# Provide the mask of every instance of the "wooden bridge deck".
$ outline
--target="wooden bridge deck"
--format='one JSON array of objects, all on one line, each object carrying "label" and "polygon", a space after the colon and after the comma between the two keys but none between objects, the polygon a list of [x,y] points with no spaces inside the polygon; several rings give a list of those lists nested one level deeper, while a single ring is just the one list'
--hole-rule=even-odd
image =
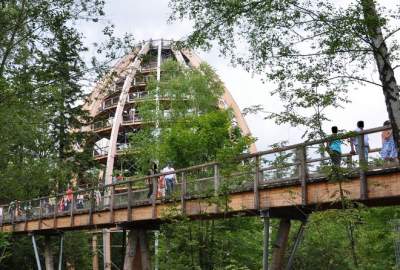
[{"label": "wooden bridge deck", "polygon": [[[147,180],[152,179],[154,187],[162,174],[125,181],[100,188],[75,191],[71,207],[65,211],[58,211],[56,204],[65,194],[18,203],[25,213],[13,216],[4,207],[1,232],[27,233],[31,232],[40,233],[59,231],[123,227],[150,227],[166,220],[166,217],[184,215],[192,219],[207,218],[217,218],[236,214],[245,215],[258,215],[260,210],[269,209],[270,217],[284,217],[294,219],[303,219],[308,214],[314,211],[340,207],[340,190],[338,181],[328,181],[321,169],[329,158],[315,158],[308,154],[309,148],[329,140],[324,140],[299,144],[277,149],[272,149],[238,158],[239,172],[223,176],[221,165],[216,163],[204,164],[176,171],[178,182],[174,199],[155,201],[147,198],[148,189],[143,188]],[[341,182],[346,200],[358,201],[368,206],[400,205],[400,166],[393,164],[391,168],[368,167],[353,165],[351,154],[345,154],[348,170],[346,180]],[[270,156],[289,152],[294,151],[294,158],[283,165],[265,166],[274,162]],[[228,187],[227,203],[218,206],[212,202],[227,183],[236,183]],[[364,134],[376,133],[388,128],[384,127],[366,131],[358,135],[360,140]],[[78,194],[86,196],[84,205],[79,205]],[[360,151],[359,158],[362,163],[364,151]],[[320,168],[315,170],[316,162]]]},{"label": "wooden bridge deck", "polygon": [[[23,233],[41,231],[60,231],[83,229],[93,229],[118,226],[119,225],[151,224],[159,221],[169,215],[184,213],[190,218],[196,219],[200,217],[217,218],[224,215],[224,211],[215,205],[209,204],[205,198],[193,198],[185,201],[182,209],[182,202],[158,202],[153,209],[152,204],[134,206],[129,210],[127,206],[115,207],[112,211],[108,209],[95,212],[91,214],[87,211],[76,212],[72,215],[66,214],[53,217],[46,217],[17,222],[13,224],[4,224],[1,228],[3,232],[10,232]],[[263,184],[259,188],[259,208],[255,207],[255,192],[251,189],[235,192],[229,195],[228,210],[225,214],[230,215],[234,214],[257,215],[259,209],[269,209],[271,216],[282,217],[302,218],[306,214],[312,211],[333,208],[337,208],[340,197],[339,187],[338,183],[332,183],[323,178],[307,180],[307,203],[303,206],[302,201],[301,183],[297,180],[280,181]],[[368,187],[368,199],[360,200],[360,181],[357,176],[343,183],[343,189],[347,198],[356,201],[361,201],[368,206],[400,205],[400,168],[391,168],[393,169],[378,170],[368,173],[367,177]]]}]

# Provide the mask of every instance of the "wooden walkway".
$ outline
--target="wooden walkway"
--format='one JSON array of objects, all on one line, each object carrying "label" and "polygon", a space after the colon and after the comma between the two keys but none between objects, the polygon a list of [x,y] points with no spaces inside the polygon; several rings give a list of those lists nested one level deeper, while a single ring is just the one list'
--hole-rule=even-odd
[{"label": "wooden walkway", "polygon": [[[283,217],[293,219],[302,219],[314,211],[340,207],[341,201],[339,185],[338,181],[329,180],[324,171],[332,167],[327,163],[329,158],[314,155],[314,148],[329,139],[304,143],[242,156],[235,163],[235,169],[228,174],[225,166],[215,163],[204,164],[176,171],[178,183],[171,198],[154,200],[146,198],[149,190],[145,187],[148,177],[132,179],[96,189],[81,190],[74,193],[72,203],[68,209],[59,209],[56,205],[65,194],[17,203],[18,215],[13,214],[4,207],[1,230],[5,232],[24,233],[34,232],[41,233],[60,231],[90,229],[124,227],[149,227],[164,221],[169,217],[185,215],[192,219],[207,218],[217,218],[236,214],[251,215],[259,215],[260,210],[268,209],[271,217]],[[346,200],[359,201],[368,206],[400,205],[400,167],[393,163],[389,169],[376,166],[357,166],[357,157],[348,154],[343,156],[343,167],[347,168],[341,182]],[[380,132],[388,128],[377,128],[366,131],[358,136]],[[164,175],[160,174],[150,177],[154,184]],[[227,194],[228,201],[224,201],[218,194]],[[358,159],[363,160],[363,150]],[[216,206],[215,197],[221,203]],[[284,155],[286,159],[279,158]]]}]

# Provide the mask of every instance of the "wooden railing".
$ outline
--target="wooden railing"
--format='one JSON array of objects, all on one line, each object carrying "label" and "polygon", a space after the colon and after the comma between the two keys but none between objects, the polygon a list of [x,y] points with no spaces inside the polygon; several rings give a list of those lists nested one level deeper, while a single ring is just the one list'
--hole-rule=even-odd
[{"label": "wooden railing", "polygon": [[[147,176],[128,178],[109,185],[77,190],[69,194],[64,193],[20,202],[15,201],[8,205],[3,206],[2,223],[26,222],[32,219],[54,218],[55,221],[58,216],[70,216],[73,225],[74,215],[84,212],[88,213],[91,221],[94,213],[100,211],[113,211],[119,208],[128,208],[128,219],[130,219],[132,210],[135,205],[151,205],[155,214],[156,204],[161,203],[160,199],[169,200],[179,200],[184,206],[188,199],[217,195],[221,192],[253,191],[254,195],[254,209],[259,209],[259,191],[265,184],[292,181],[301,185],[302,206],[307,204],[307,182],[312,179],[325,177],[324,168],[330,166],[330,158],[326,151],[326,144],[330,141],[339,139],[344,142],[349,138],[358,137],[359,142],[364,142],[364,135],[378,133],[391,128],[387,127],[380,127],[357,133],[343,134],[338,136],[281,147],[255,153],[241,155],[227,165],[213,162],[182,169],[175,170],[176,180],[173,191],[165,197],[159,195],[158,182],[170,173],[163,173]],[[376,164],[367,164],[368,158],[364,154],[363,150],[356,155],[348,153],[342,154],[342,160],[350,171],[349,173],[360,177],[360,200],[367,199],[367,190],[366,171],[381,168]],[[370,153],[378,153],[379,147],[370,151]],[[151,182],[153,190],[148,190]],[[181,207],[182,211],[185,212],[185,207]],[[360,162],[365,164],[359,166]],[[391,166],[398,166],[396,163]]]}]

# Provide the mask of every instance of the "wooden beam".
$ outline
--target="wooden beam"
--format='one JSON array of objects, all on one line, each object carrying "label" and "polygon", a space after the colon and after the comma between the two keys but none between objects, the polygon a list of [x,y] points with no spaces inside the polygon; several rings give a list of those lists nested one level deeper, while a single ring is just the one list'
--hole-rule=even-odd
[{"label": "wooden beam", "polygon": [[99,260],[97,246],[98,245],[97,242],[98,239],[96,234],[94,233],[93,232],[92,239],[92,269],[95,270],[99,270]]},{"label": "wooden beam", "polygon": [[128,68],[126,78],[120,94],[118,104],[116,109],[114,118],[110,137],[109,150],[107,157],[106,171],[105,180],[105,184],[108,185],[112,183],[112,178],[114,163],[114,158],[116,154],[116,145],[120,126],[122,122],[122,115],[124,107],[126,102],[130,87],[137,70],[142,62],[142,56],[148,52],[150,48],[150,44],[148,41],[142,48],[139,52],[134,61]]},{"label": "wooden beam", "polygon": [[280,222],[276,240],[273,247],[271,270],[283,270],[284,266],[284,259],[287,247],[288,239],[291,223],[289,219],[281,219]]}]

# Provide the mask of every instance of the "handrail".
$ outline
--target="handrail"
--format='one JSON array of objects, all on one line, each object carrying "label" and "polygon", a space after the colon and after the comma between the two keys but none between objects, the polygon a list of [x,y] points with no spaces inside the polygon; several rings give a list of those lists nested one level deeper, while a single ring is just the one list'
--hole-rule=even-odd
[{"label": "handrail", "polygon": [[[215,175],[219,175],[219,173],[215,174],[221,164],[215,161],[175,170],[174,172],[158,173],[153,175],[141,176],[128,179],[107,185],[96,187],[91,187],[84,189],[72,191],[73,198],[79,194],[92,196],[93,192],[103,191],[105,195],[101,195],[102,200],[108,196],[107,190],[115,190],[116,187],[120,186],[124,187],[133,185],[137,183],[144,185],[153,179],[168,175],[172,173],[178,175],[182,175],[181,181],[185,181],[188,183],[198,183],[200,179],[201,181],[210,180],[219,181],[222,179],[215,179]],[[305,149],[310,146],[324,144],[333,140],[342,140],[362,135],[375,133],[391,129],[390,127],[385,126],[365,130],[358,132],[351,132],[334,136],[330,136],[326,138],[272,149],[251,154],[242,154],[234,162],[240,162],[257,158],[259,163],[261,156],[297,149]],[[306,172],[307,164],[329,160],[329,157],[322,157],[324,158],[305,159],[301,162],[296,159],[294,162],[289,163],[282,167],[271,166],[262,168],[257,163],[243,163],[251,166],[255,166],[256,170],[245,171],[237,173],[233,173],[230,177],[236,177],[245,176],[249,173],[258,175],[260,173],[275,169],[282,169],[295,166],[306,166],[301,171]],[[35,209],[34,202],[48,201],[55,198],[57,204],[52,207],[58,207],[57,199],[66,196],[65,192],[23,201],[14,201],[20,206],[25,205]],[[191,179],[182,178],[190,176],[190,172],[199,173],[204,173],[203,177],[198,174],[197,178]],[[147,188],[142,188],[139,190],[133,192],[140,193],[146,192]],[[344,153],[340,157],[350,157],[355,154]],[[370,151],[370,153],[380,151],[379,147]],[[118,193],[111,196],[121,196],[122,193]],[[195,170],[208,169],[201,172]],[[30,219],[26,213],[25,219]],[[302,181],[302,185],[306,185],[303,179]],[[260,181],[258,176],[254,179]],[[254,188],[258,187],[258,185],[254,185]],[[81,209],[75,209],[77,212]],[[6,205],[0,207],[8,207]],[[210,173],[214,170],[213,174]]]}]

